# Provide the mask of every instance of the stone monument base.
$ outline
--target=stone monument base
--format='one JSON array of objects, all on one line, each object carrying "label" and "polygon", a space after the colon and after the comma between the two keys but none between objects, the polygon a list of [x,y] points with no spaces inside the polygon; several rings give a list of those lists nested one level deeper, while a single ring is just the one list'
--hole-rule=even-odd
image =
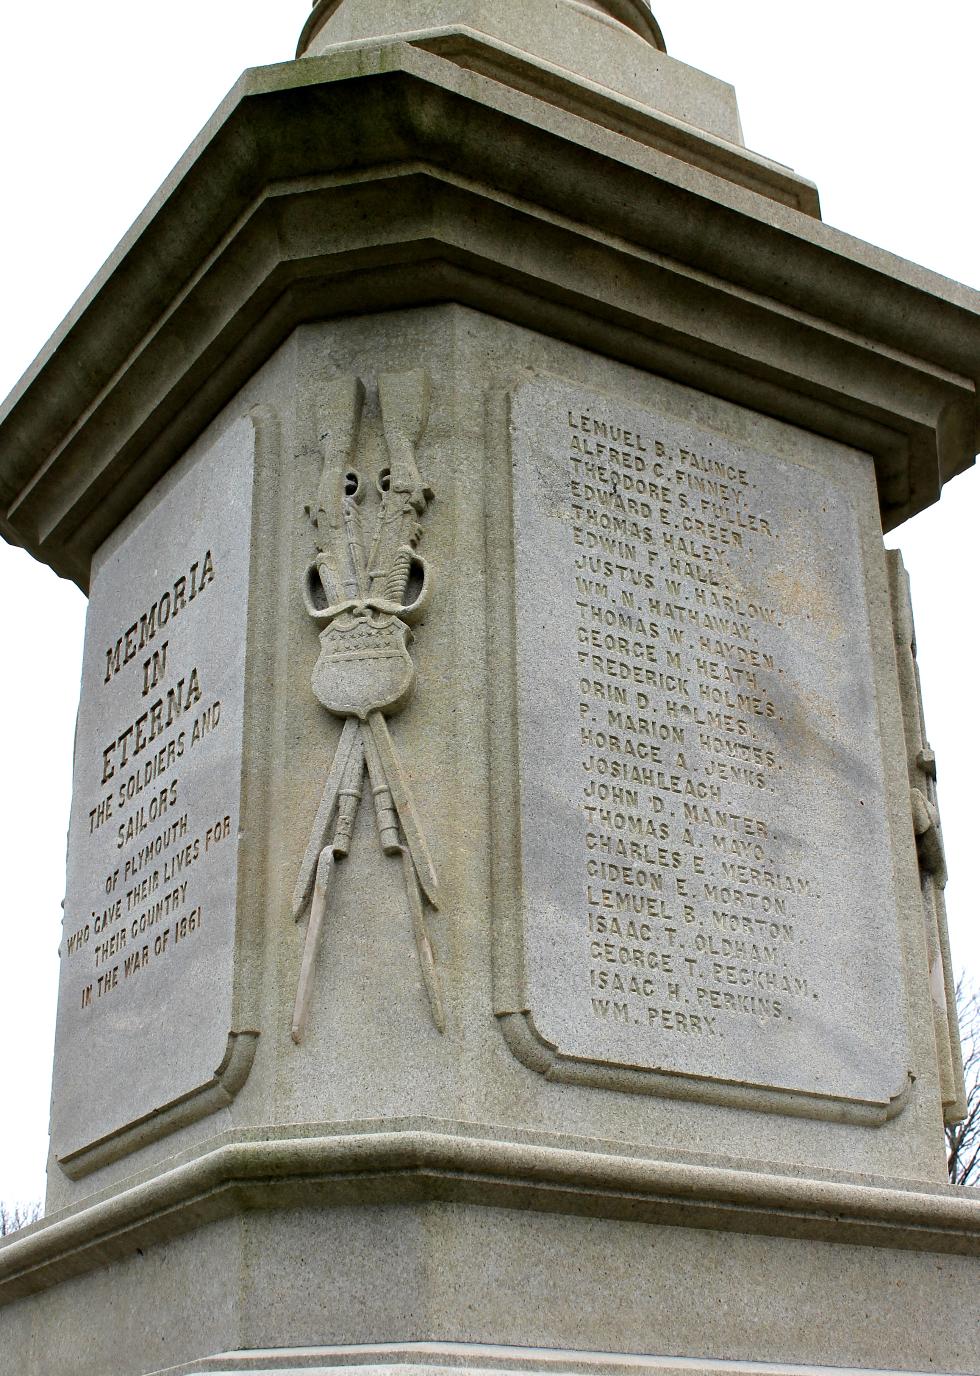
[{"label": "stone monument base", "polygon": [[1,1376],[116,1376],[357,1370],[618,1372],[979,1371],[970,1201],[953,1188],[915,1189],[664,1163],[550,1143],[504,1143],[415,1128],[396,1133],[236,1143],[90,1207],[39,1223],[4,1249]]},{"label": "stone monument base", "polygon": [[[621,1376],[644,1376],[645,1372],[662,1376],[808,1376],[841,1368],[736,1360],[704,1360],[481,1344],[419,1342],[308,1349],[280,1349],[222,1354],[211,1360],[169,1370],[166,1376],[234,1376],[240,1373],[322,1373],[350,1370],[365,1376],[442,1376],[462,1372],[470,1376],[490,1376],[510,1372],[526,1372],[541,1376]],[[889,1376],[888,1372],[862,1369],[862,1376]]]}]

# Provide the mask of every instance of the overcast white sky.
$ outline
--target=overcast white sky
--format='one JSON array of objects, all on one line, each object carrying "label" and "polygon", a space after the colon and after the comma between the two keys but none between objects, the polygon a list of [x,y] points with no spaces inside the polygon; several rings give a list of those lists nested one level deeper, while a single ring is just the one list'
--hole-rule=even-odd
[{"label": "overcast white sky", "polygon": [[[4,170],[0,242],[0,397],[9,390],[244,67],[291,58],[309,0],[169,0],[165,6],[133,4],[133,0],[50,0],[44,6],[8,3],[0,11],[0,124]],[[739,0],[655,0],[654,9],[673,55],[735,84],[748,145],[803,172],[819,184],[826,221],[963,282],[980,287],[980,236],[978,230],[976,56],[980,48],[980,4],[966,0]],[[0,864],[4,896],[0,914],[0,1200],[35,1200],[43,1196],[60,916],[74,723],[84,612],[83,596],[24,554],[0,543],[0,618],[4,639],[0,695]],[[940,785],[951,877],[948,895],[955,958],[980,981],[980,857],[975,831],[980,764],[975,721],[977,544],[980,533],[980,477],[975,470],[957,480],[942,502],[888,541],[902,544],[912,576],[929,726],[940,764]]]}]

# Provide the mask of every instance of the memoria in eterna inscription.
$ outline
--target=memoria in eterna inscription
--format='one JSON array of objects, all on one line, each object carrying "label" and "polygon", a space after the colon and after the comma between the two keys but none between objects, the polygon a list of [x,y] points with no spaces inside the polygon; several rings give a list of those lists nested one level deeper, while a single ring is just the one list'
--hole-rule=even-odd
[{"label": "memoria in eterna inscription", "polygon": [[244,632],[248,577],[252,428],[248,421],[232,428],[202,461],[186,464],[160,494],[151,495],[100,559],[93,576],[78,723],[59,1005],[59,1058],[53,1105],[53,1135],[58,1155],[68,1155],[187,1094],[212,1078],[225,1052],[230,1029],[244,691]]},{"label": "memoria in eterna inscription", "polygon": [[517,681],[524,856],[523,959],[535,1032],[560,1055],[584,1062],[795,1094],[888,1105],[904,1087],[904,1068],[875,1032],[881,1017],[901,1023],[898,971],[881,980],[881,952],[895,946],[880,744],[874,700],[872,654],[856,508],[873,497],[858,466],[835,475],[748,450],[715,432],[552,384],[534,383],[514,396]]},{"label": "memoria in eterna inscription", "polygon": [[180,768],[190,752],[198,750],[221,724],[220,698],[206,701],[200,666],[180,663],[171,651],[171,628],[217,578],[212,550],[172,583],[105,651],[105,687],[132,668],[123,690],[128,720],[101,750],[100,794],[87,815],[90,836],[109,826],[116,862],[105,876],[97,907],[66,939],[66,958],[90,955],[90,980],[81,984],[80,1005],[87,1009],[203,928],[203,906],[193,904],[190,871],[230,837],[231,816],[215,818],[201,836],[192,832],[189,810],[181,807]]}]

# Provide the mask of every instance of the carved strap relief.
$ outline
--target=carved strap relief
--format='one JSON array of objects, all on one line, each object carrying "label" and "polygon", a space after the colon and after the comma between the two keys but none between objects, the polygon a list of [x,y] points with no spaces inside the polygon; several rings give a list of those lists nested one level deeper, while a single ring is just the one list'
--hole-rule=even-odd
[{"label": "carved strap relief", "polygon": [[339,378],[327,386],[321,410],[323,468],[316,501],[307,508],[316,536],[317,555],[303,582],[307,612],[321,628],[319,656],[312,677],[313,693],[326,710],[346,721],[331,767],[292,898],[297,922],[309,906],[310,914],[293,1017],[292,1038],[297,1044],[303,1041],[333,872],[348,855],[366,776],[370,790],[382,853],[400,858],[408,906],[433,1023],[441,1033],[446,1025],[439,978],[426,924],[425,903],[438,908],[438,880],[411,792],[385,720],[406,705],[415,684],[415,669],[408,648],[412,627],[423,618],[431,596],[431,571],[418,552],[424,514],[433,494],[420,477],[415,452],[428,423],[429,383],[427,374],[419,370],[379,378],[379,399],[390,462],[377,481],[379,500],[371,542],[365,540],[365,484],[355,465],[365,394],[359,378]]},{"label": "carved strap relief", "polygon": [[900,551],[887,551],[897,656],[909,768],[911,811],[921,877],[935,1039],[945,1120],[948,1125],[960,1121],[965,1114],[965,1090],[945,904],[947,873],[936,787],[937,773],[936,758],[927,741],[916,649],[916,640],[908,578]]}]

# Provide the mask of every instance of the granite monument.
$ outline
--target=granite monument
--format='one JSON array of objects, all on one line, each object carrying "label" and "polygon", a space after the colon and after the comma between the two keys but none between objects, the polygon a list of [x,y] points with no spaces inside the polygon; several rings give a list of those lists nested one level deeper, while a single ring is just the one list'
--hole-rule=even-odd
[{"label": "granite monument", "polygon": [[0,1247],[0,1374],[68,1376],[371,1370],[609,1372],[979,1371],[980,1200],[945,1183],[943,1131],[964,1096],[943,903],[945,871],[933,758],[921,713],[908,580],[881,535],[926,508],[976,457],[980,419],[980,295],[824,226],[813,184],[744,147],[733,89],[672,59],[645,0],[317,0],[293,62],[247,72],[0,413],[0,531],[89,592],[67,871],[46,1219]]}]

